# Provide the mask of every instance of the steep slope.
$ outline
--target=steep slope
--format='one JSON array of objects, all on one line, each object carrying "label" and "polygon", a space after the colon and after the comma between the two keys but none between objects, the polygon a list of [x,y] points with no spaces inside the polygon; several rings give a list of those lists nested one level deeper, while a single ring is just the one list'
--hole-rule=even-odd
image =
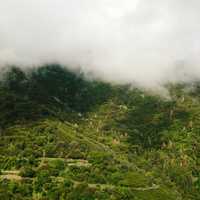
[{"label": "steep slope", "polygon": [[160,200],[179,200],[200,199],[200,188],[199,161],[200,139],[199,130],[200,104],[196,89],[191,93],[186,90],[184,85],[169,85],[169,91],[173,97],[169,100],[135,89],[130,90],[128,86],[112,86],[108,84],[94,81],[85,81],[81,74],[70,72],[57,65],[48,65],[26,73],[17,68],[13,68],[5,74],[6,79],[1,82],[0,107],[1,111],[0,115],[1,121],[0,160],[1,177],[0,186],[0,199],[70,199],[79,200],[101,199]]}]

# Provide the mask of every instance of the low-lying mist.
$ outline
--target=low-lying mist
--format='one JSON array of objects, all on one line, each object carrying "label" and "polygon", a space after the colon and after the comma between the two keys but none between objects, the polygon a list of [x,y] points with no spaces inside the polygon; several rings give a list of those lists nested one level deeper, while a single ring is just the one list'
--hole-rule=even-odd
[{"label": "low-lying mist", "polygon": [[15,1],[11,0],[1,1],[0,12],[0,65],[3,67],[7,65],[19,65],[25,68],[40,65],[46,63],[58,63],[67,66],[72,69],[79,69],[88,76],[118,83],[131,83],[146,88],[158,88],[169,81],[174,82],[186,81],[187,82],[200,78],[199,54],[200,50],[200,1],[196,0],[167,0],[163,1],[157,0],[89,0],[58,0],[54,1],[48,0],[21,0]]}]

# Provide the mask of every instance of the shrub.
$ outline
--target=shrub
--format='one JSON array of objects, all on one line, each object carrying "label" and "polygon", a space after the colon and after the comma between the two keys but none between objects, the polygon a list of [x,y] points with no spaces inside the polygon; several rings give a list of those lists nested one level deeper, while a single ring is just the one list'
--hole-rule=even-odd
[{"label": "shrub", "polygon": [[21,170],[20,175],[23,177],[28,177],[33,178],[36,174],[35,170],[34,170],[30,167],[25,167]]}]

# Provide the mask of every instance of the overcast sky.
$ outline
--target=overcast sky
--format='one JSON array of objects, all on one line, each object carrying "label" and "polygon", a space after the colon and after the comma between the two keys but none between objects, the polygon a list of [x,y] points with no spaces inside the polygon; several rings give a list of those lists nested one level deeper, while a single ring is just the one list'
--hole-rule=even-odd
[{"label": "overcast sky", "polygon": [[49,62],[58,62],[72,68],[79,67],[86,73],[91,73],[95,76],[111,81],[124,82],[135,82],[145,87],[149,87],[155,86],[166,81],[200,78],[200,1],[198,0],[0,0],[0,65],[11,64],[18,64],[28,66]]}]

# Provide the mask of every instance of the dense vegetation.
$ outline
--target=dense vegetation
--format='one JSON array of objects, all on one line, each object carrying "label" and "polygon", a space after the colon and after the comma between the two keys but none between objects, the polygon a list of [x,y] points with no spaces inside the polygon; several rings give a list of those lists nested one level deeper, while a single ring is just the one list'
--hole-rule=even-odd
[{"label": "dense vegetation", "polygon": [[166,86],[172,98],[168,99],[126,86],[115,86],[97,81],[87,81],[80,72],[71,72],[57,64],[44,66],[24,72],[20,68],[12,67],[4,73],[0,85],[0,199],[6,199],[71,200],[184,200],[200,200],[200,100],[198,83],[194,84],[192,89],[188,90],[188,86],[183,84]]}]

